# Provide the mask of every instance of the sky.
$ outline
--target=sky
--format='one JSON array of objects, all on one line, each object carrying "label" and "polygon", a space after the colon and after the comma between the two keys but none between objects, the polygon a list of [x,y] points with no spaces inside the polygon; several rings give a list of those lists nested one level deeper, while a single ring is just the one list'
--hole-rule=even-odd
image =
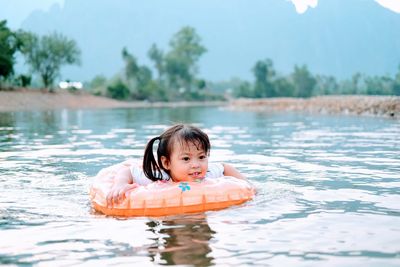
[{"label": "sky", "polygon": [[[313,8],[317,7],[318,4],[318,0],[291,0],[292,2],[295,6],[297,12],[301,14],[306,12],[308,8]],[[381,5],[381,6],[390,10],[397,13],[400,13],[400,0],[375,0],[375,2]]]},{"label": "sky", "polygon": [[[46,11],[53,5],[57,3],[62,7],[64,3],[64,0],[0,0],[0,19],[6,19],[10,28],[14,29],[19,28],[24,19],[28,17],[30,13],[36,10],[42,10]],[[284,1],[290,1],[292,2],[297,13],[302,14],[306,12],[310,8],[317,8],[318,4],[318,0],[281,0]],[[369,0],[374,1],[379,4],[383,7],[400,14],[400,0]],[[326,0],[320,0],[323,1],[328,1]]]},{"label": "sky", "polygon": [[[202,32],[201,33],[202,28],[198,29],[200,34],[203,38],[205,44],[207,44],[207,48],[210,48],[206,55],[202,59],[203,65],[200,69],[202,75],[212,80],[219,80],[231,77],[238,77],[248,79],[250,79],[252,74],[250,70],[256,59],[262,59],[263,54],[259,55],[260,51],[255,48],[255,43],[266,42],[273,43],[266,39],[259,38],[257,37],[251,40],[246,40],[250,37],[253,37],[251,31],[253,26],[257,26],[257,24],[250,24],[246,29],[244,26],[232,25],[240,36],[238,40],[238,46],[252,48],[248,51],[246,51],[245,55],[235,54],[236,51],[231,51],[220,45],[221,47],[215,45],[209,38],[218,39],[221,45],[224,41],[231,41],[229,33],[232,34],[232,32],[227,32],[225,28],[219,28],[219,24],[214,25],[218,29],[223,31],[217,36],[208,35]],[[40,10],[46,12],[57,3],[61,8],[66,7],[73,1],[63,0],[0,0],[0,20],[5,19],[7,20],[7,25],[13,30],[19,29],[24,22],[36,11]],[[121,47],[117,46],[115,49],[119,50],[112,55],[108,55],[110,59],[118,57],[119,61],[109,59],[106,64],[95,57],[86,50],[83,51],[83,62],[82,67],[72,66],[73,67],[68,66],[63,69],[63,78],[84,80],[88,80],[96,74],[104,74],[110,78],[110,72],[115,73],[122,67],[122,63],[120,59],[120,53]],[[329,74],[338,75],[338,77],[345,77],[339,73],[335,73],[326,68],[313,64],[300,56],[291,54],[285,49],[288,45],[284,43],[279,47],[275,48],[277,53],[271,55],[265,47],[266,55],[273,57],[276,68],[286,74],[292,67],[293,62],[301,64],[305,63],[310,67],[311,71],[321,71],[321,74]],[[324,1],[338,1],[334,4],[342,7],[341,1],[355,1],[353,0],[265,0],[264,6],[271,6],[268,1],[272,4],[279,1],[286,2],[287,10],[289,14],[291,13],[290,2],[292,3],[293,14],[300,14],[295,19],[296,23],[301,23],[301,19],[324,10]],[[373,9],[381,10],[388,13],[389,19],[398,14],[400,17],[400,0],[357,0],[373,6]],[[388,60],[384,63],[380,64],[380,58],[388,59],[390,56],[380,54],[369,51],[363,54],[372,58],[369,65],[370,71],[359,66],[352,68],[364,72],[374,74],[381,74],[387,71]],[[129,46],[129,45],[133,44],[131,48],[135,55],[139,56],[139,60],[144,64],[149,65],[149,62],[145,61],[146,54],[145,52],[139,53],[140,49],[132,39],[137,38],[133,33],[130,40],[123,37],[118,37]],[[345,49],[341,48],[339,55],[333,55],[334,59],[339,57],[348,58],[353,55],[346,54],[347,50],[350,51],[352,48],[355,55],[360,50],[358,47],[354,48],[351,43],[346,45]],[[368,45],[375,48],[379,47],[386,48],[388,45],[380,43],[372,37],[375,35],[368,34]],[[80,42],[86,41],[86,47],[90,42],[91,46],[94,41],[99,41],[93,36],[87,35],[86,39],[73,37]],[[41,26],[34,29],[39,31],[47,27],[48,14],[42,12],[43,16],[43,21]],[[301,44],[312,44],[317,41],[314,40],[312,35],[304,35],[309,37],[303,37]],[[339,7],[337,10],[327,11],[330,13],[336,13],[338,17],[341,16],[345,16],[346,10],[342,10]],[[100,51],[106,50],[110,52],[109,43],[104,43],[108,47],[102,47],[101,44],[96,43],[97,50]],[[222,59],[221,54],[229,54],[230,52],[232,56],[224,64],[218,63],[218,59],[221,62],[227,59]],[[274,40],[288,41],[291,39],[285,35],[284,37],[277,35],[279,36],[274,36]],[[327,53],[322,51],[316,50],[316,57],[325,58]],[[330,25],[323,26],[318,23],[314,23],[312,26],[316,24],[316,27],[331,29]],[[350,32],[355,27],[355,23],[353,23],[348,27],[345,24],[344,28],[348,28]],[[341,42],[335,42],[335,47],[330,49],[339,50]],[[157,15],[165,16],[165,18],[169,18],[164,11],[159,11]],[[248,16],[242,18],[251,19],[254,14],[248,11]],[[341,64],[337,64],[336,69],[344,70],[347,65],[343,66],[338,66]],[[391,60],[398,64],[398,53],[395,53],[395,59]],[[332,36],[338,37],[345,41],[348,36],[345,37],[332,34]],[[163,31],[159,32],[155,32],[159,35],[165,35],[167,31]],[[145,35],[137,35],[142,40],[147,36]],[[243,1],[236,1],[242,3],[243,7],[248,5]],[[326,36],[320,35],[321,37],[329,40],[330,36]],[[263,27],[270,31],[275,29],[264,26]],[[94,73],[86,74],[85,70],[89,70]],[[291,28],[287,27],[285,30],[290,33]],[[317,21],[321,21],[322,17],[316,17]],[[169,31],[169,36],[164,38],[165,40],[172,36]],[[81,48],[85,49],[85,43],[82,43]],[[395,49],[396,44],[392,44],[391,48]],[[279,50],[285,51],[287,52],[279,54]],[[331,66],[335,66],[335,62],[330,62]],[[75,33],[80,31],[82,29],[75,29]],[[106,67],[113,71],[104,70]],[[106,25],[99,23],[94,24],[99,24],[104,27]],[[269,16],[274,16],[274,14],[268,13]],[[141,34],[140,30],[134,33]],[[64,20],[64,25],[69,25]],[[182,19],[178,15],[177,20]],[[231,23],[237,23],[233,19]],[[261,13],[256,13],[259,15],[265,15]],[[369,19],[367,14],[365,20]],[[143,27],[144,25],[139,23],[139,25]],[[382,67],[386,67],[383,72]],[[151,32],[146,34],[150,36]],[[291,62],[288,58],[293,59]],[[203,17],[200,13],[199,17]],[[282,17],[280,13],[278,17]],[[359,44],[364,46],[367,44]],[[390,71],[394,71],[393,67]],[[390,11],[391,12],[385,11],[385,9]],[[69,36],[70,33],[65,33]],[[238,60],[243,59],[245,56],[245,60]],[[275,22],[280,20],[278,18]],[[86,28],[90,26],[85,25]],[[95,61],[96,66],[93,65]],[[370,43],[373,42],[374,46]],[[210,58],[214,60],[212,62]],[[203,67],[205,65],[208,67]],[[37,33],[44,34],[39,32]]]}]

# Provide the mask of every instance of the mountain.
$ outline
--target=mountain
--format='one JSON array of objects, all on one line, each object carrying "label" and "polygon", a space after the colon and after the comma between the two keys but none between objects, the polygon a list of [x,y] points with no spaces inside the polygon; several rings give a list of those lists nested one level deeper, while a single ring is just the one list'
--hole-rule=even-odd
[{"label": "mountain", "polygon": [[320,1],[317,6],[299,15],[290,1],[272,0],[190,0],[150,0],[144,1],[122,0],[115,1],[103,0],[65,0],[64,6],[55,5],[47,11],[36,11],[30,14],[20,27],[41,34],[47,34],[53,31],[58,31],[76,40],[82,51],[82,65],[78,67],[65,67],[62,71],[64,79],[79,80],[89,80],[100,73],[110,78],[122,69],[123,65],[121,51],[124,46],[138,58],[140,64],[151,65],[146,53],[154,42],[165,51],[172,36],[184,26],[191,26],[196,29],[208,51],[200,60],[200,76],[211,81],[225,80],[235,77],[250,80],[254,79],[251,70],[257,60],[271,58],[277,71],[285,75],[292,71],[295,64],[306,64],[312,73],[317,74],[333,75],[339,78],[346,78],[357,72],[373,75],[395,74],[400,63],[400,15],[383,8],[375,2],[362,0],[342,1],[330,0]]}]

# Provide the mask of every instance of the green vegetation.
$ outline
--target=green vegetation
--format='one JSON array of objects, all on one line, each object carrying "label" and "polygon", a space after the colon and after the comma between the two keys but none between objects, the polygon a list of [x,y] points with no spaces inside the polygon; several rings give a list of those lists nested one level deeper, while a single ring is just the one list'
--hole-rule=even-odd
[{"label": "green vegetation", "polygon": [[[80,63],[80,51],[75,41],[68,38],[56,32],[49,35],[39,36],[33,33],[20,30],[15,32],[11,31],[6,25],[6,21],[0,21],[0,89],[5,86],[20,86],[25,87],[30,85],[32,80],[32,74],[38,74],[42,80],[43,86],[52,90],[52,86],[55,80],[60,74],[60,70],[62,66]],[[15,55],[18,51],[25,57],[25,63],[30,66],[30,73],[14,75]]]},{"label": "green vegetation", "polygon": [[154,44],[150,48],[147,55],[154,65],[153,66],[157,73],[157,77],[153,80],[153,75],[151,69],[145,65],[140,65],[136,57],[125,48],[122,49],[122,57],[125,64],[123,72],[106,86],[106,91],[101,94],[105,95],[114,96],[115,87],[125,91],[122,87],[122,83],[128,89],[129,93],[118,94],[118,97],[125,96],[124,99],[131,100],[144,100],[155,101],[190,100],[222,99],[221,96],[207,92],[207,84],[205,80],[196,78],[198,69],[197,63],[201,56],[206,52],[206,48],[201,44],[201,39],[196,32],[194,28],[188,27],[184,27],[173,36],[169,44],[170,50],[165,53]]},{"label": "green vegetation", "polygon": [[7,21],[0,21],[0,87],[2,80],[6,79],[11,76],[14,72],[15,54],[19,48],[20,43],[15,33],[10,30],[7,26]]},{"label": "green vegetation", "polygon": [[337,81],[335,77],[331,76],[317,75],[313,75],[308,69],[306,65],[300,66],[295,65],[292,73],[286,76],[278,75],[273,66],[272,59],[265,59],[267,60],[257,61],[252,69],[254,74],[255,80],[253,85],[247,81],[242,81],[234,87],[234,97],[248,97],[252,98],[271,97],[301,97],[305,98],[313,96],[324,95],[346,95],[353,94],[376,95],[400,95],[400,65],[397,73],[394,78],[387,76],[369,76],[358,73],[354,74],[349,80]]},{"label": "green vegetation", "polygon": [[[182,27],[170,40],[168,50],[164,51],[154,44],[149,48],[147,55],[153,65],[149,67],[141,64],[136,57],[126,48],[122,48],[121,55],[124,63],[122,71],[109,80],[103,76],[96,76],[92,81],[85,83],[85,89],[96,95],[100,95],[122,100],[172,101],[187,100],[221,100],[232,97],[247,97],[252,98],[275,97],[308,97],[320,95],[347,94],[400,95],[400,65],[395,77],[386,76],[369,76],[359,73],[354,74],[349,80],[337,81],[334,76],[318,75],[312,74],[306,65],[295,65],[292,73],[285,75],[280,74],[274,67],[274,62],[270,59],[258,60],[250,70],[254,76],[254,81],[245,81],[235,77],[229,81],[211,82],[203,78],[198,77],[198,61],[207,51],[195,29],[191,27]],[[80,64],[80,51],[75,41],[55,32],[49,35],[39,36],[33,33],[21,31],[14,32],[8,28],[5,21],[0,21],[0,88],[18,86],[28,87],[35,81],[33,75],[40,77],[43,86],[52,90],[54,81],[60,74],[61,67],[73,64]],[[15,56],[18,52],[25,57],[25,63],[30,66],[30,74],[14,74]]]},{"label": "green vegetation", "polygon": [[[306,65],[299,66],[295,65],[292,73],[286,76],[278,74],[271,59],[257,61],[251,71],[254,76],[254,82],[244,81],[234,77],[233,81],[213,83],[197,77],[197,63],[201,56],[206,52],[206,48],[201,45],[201,40],[193,28],[185,27],[175,34],[170,42],[170,50],[166,54],[154,44],[149,49],[148,56],[153,63],[153,67],[157,74],[154,80],[150,68],[138,64],[137,59],[124,48],[121,53],[125,63],[124,74],[110,82],[108,87],[103,87],[103,95],[110,96],[114,95],[108,90],[115,90],[115,85],[121,89],[121,81],[129,91],[129,94],[121,94],[128,100],[170,101],[175,100],[220,100],[230,97],[247,97],[252,98],[275,97],[300,97],[305,98],[320,95],[347,94],[394,95],[400,95],[400,67],[395,79],[388,76],[376,76],[372,77],[356,73],[351,79],[338,82],[334,76],[313,75]],[[98,94],[98,86],[92,89]],[[121,95],[117,95],[120,100]]]},{"label": "green vegetation", "polygon": [[60,34],[56,33],[40,37],[32,33],[20,31],[18,34],[22,44],[20,51],[21,51],[25,58],[26,62],[31,68],[32,73],[36,73],[39,74],[46,88],[50,87],[51,88],[56,77],[60,75],[61,66],[80,63],[80,51],[75,42]]},{"label": "green vegetation", "polygon": [[107,87],[107,91],[108,95],[107,96],[112,98],[121,100],[126,99],[129,95],[129,88],[120,80],[119,80],[113,84]]}]

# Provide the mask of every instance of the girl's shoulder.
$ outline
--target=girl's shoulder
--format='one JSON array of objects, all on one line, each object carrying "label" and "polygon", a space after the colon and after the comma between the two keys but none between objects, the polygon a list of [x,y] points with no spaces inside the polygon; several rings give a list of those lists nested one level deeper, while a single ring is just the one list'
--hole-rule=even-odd
[{"label": "girl's shoulder", "polygon": [[[143,170],[142,164],[140,163],[135,163],[137,164],[132,164],[130,167],[130,171],[135,183],[139,184],[140,185],[147,185],[153,182],[153,181],[146,176]],[[162,171],[162,174],[163,180],[169,180],[169,176],[166,172]]]},{"label": "girl's shoulder", "polygon": [[[139,184],[140,185],[147,185],[153,182],[153,181],[146,176],[144,172],[141,164],[134,164],[130,166],[130,171],[135,183]],[[164,172],[162,177],[167,177],[165,176],[164,176]]]},{"label": "girl's shoulder", "polygon": [[[140,185],[147,185],[153,182],[152,180],[151,180],[145,175],[141,164],[132,164],[130,167],[130,171],[133,178],[135,182],[136,183]],[[216,178],[220,177],[224,175],[224,167],[222,163],[209,163],[208,168],[206,175],[206,178]],[[163,172],[162,173],[164,180],[168,180],[169,179],[169,175],[167,173]]]},{"label": "girl's shoulder", "polygon": [[207,178],[216,178],[220,177],[224,175],[224,167],[222,163],[209,163],[207,172],[206,177]]}]

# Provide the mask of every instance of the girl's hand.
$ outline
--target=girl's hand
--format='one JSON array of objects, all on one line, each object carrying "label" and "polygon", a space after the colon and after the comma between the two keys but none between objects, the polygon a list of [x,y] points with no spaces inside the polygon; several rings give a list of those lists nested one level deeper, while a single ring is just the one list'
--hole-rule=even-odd
[{"label": "girl's hand", "polygon": [[134,183],[130,184],[114,184],[107,196],[107,206],[110,207],[114,204],[117,204],[123,201],[126,197],[126,195],[125,195],[128,191],[133,189],[139,186],[138,184]]},{"label": "girl's hand", "polygon": [[117,204],[121,202],[125,197],[125,193],[130,190],[136,188],[138,185],[135,183],[130,171],[129,167],[125,167],[120,169],[116,175],[115,179],[115,182],[112,187],[106,198],[107,202],[107,206],[110,207],[114,204]]}]

